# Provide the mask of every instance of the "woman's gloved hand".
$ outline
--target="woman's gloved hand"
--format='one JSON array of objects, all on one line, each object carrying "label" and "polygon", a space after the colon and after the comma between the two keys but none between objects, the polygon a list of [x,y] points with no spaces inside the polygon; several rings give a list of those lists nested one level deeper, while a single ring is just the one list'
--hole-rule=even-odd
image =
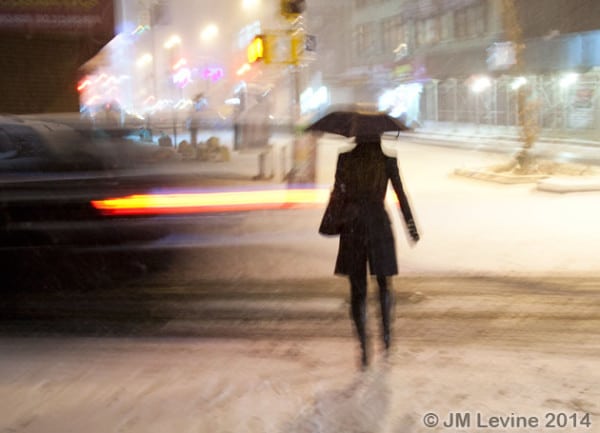
[{"label": "woman's gloved hand", "polygon": [[409,219],[406,223],[407,228],[410,236],[415,243],[419,241],[420,237],[414,221],[415,220]]}]

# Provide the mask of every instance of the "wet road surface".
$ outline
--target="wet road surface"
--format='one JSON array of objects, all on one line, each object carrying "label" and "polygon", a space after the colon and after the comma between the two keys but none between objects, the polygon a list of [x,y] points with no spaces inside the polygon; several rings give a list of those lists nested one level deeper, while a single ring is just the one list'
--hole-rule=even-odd
[{"label": "wet road surface", "polygon": [[[348,338],[352,336],[346,281],[341,278],[273,281],[245,280],[179,280],[166,272],[147,280],[140,278],[109,289],[50,291],[39,288],[4,294],[0,303],[1,333],[6,336],[133,336],[253,339],[274,338],[296,340],[330,337]],[[600,355],[600,280],[593,278],[524,278],[427,276],[394,278],[396,297],[394,332],[397,343],[408,342],[441,345],[472,345],[496,347],[525,347],[551,351],[564,351]],[[378,312],[376,287],[372,281],[370,287],[369,323],[373,340],[378,334]]]}]

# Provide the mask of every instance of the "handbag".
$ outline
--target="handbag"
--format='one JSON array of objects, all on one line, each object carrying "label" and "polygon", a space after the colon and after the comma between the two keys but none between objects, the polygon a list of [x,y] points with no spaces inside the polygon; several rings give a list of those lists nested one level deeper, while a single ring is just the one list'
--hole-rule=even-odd
[{"label": "handbag", "polygon": [[343,216],[345,200],[345,194],[340,189],[334,188],[330,194],[329,200],[327,205],[319,227],[319,233],[327,236],[340,235],[344,220]]}]

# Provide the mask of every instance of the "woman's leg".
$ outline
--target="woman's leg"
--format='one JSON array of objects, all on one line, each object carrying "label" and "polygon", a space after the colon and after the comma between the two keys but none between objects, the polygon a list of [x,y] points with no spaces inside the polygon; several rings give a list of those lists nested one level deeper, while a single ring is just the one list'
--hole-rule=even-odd
[{"label": "woman's leg", "polygon": [[392,305],[393,302],[392,293],[388,286],[388,277],[384,276],[377,276],[377,280],[379,288],[379,293],[381,310],[382,328],[382,335],[386,351],[389,350],[391,342],[390,329],[391,325]]},{"label": "woman's leg", "polygon": [[366,299],[367,289],[366,272],[352,275],[349,276],[351,288],[351,313],[359,340],[362,353],[361,360],[364,367],[368,364],[366,333]]}]

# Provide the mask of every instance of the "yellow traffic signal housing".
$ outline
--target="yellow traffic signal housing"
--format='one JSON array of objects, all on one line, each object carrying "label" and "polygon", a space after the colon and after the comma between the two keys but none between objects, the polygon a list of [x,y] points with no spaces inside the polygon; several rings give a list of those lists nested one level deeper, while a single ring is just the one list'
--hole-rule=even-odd
[{"label": "yellow traffic signal housing", "polygon": [[297,65],[301,60],[305,50],[305,35],[304,31],[276,31],[268,32],[256,36],[249,45],[247,49],[247,59],[250,64],[261,61],[267,64],[278,64]]},{"label": "yellow traffic signal housing", "polygon": [[247,49],[247,55],[248,63],[254,63],[261,60],[265,60],[266,46],[266,39],[265,35],[256,35],[255,37],[249,45]]},{"label": "yellow traffic signal housing", "polygon": [[290,64],[298,64],[301,58],[304,53],[305,47],[305,40],[306,36],[304,31],[296,31],[291,34],[290,47]]},{"label": "yellow traffic signal housing", "polygon": [[305,0],[280,0],[280,11],[281,15],[288,19],[294,19],[304,12],[306,8],[306,4]]}]

